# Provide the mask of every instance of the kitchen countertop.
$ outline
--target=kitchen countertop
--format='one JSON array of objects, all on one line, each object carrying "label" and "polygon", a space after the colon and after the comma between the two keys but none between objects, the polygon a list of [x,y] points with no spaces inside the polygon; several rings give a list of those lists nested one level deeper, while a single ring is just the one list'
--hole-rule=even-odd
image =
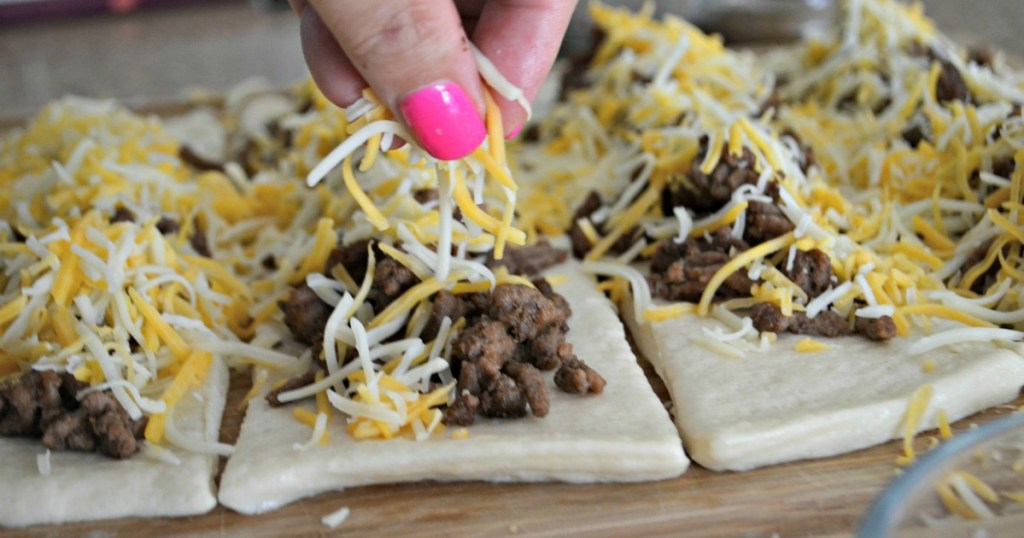
[{"label": "kitchen countertop", "polygon": [[[226,89],[248,77],[262,77],[279,87],[304,77],[306,72],[299,44],[297,18],[289,11],[259,11],[240,1],[195,5],[174,10],[155,9],[119,16],[94,16],[0,26],[0,120],[25,117],[50,100],[68,93],[121,99],[132,106],[143,106],[182,99],[186,88]],[[1024,34],[1018,27],[1024,16],[1024,3],[1019,0],[988,0],[972,3],[967,14],[962,0],[924,0],[927,12],[937,20],[940,27],[956,36],[968,36],[968,44],[987,42],[1018,56],[1024,56]],[[627,0],[620,3],[637,5],[641,2]],[[693,4],[685,0],[676,5]]]}]

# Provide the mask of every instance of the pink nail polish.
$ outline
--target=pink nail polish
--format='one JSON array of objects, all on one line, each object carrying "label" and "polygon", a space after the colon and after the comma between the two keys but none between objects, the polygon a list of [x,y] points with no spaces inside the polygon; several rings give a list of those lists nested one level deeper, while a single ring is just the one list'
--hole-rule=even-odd
[{"label": "pink nail polish", "polygon": [[514,140],[520,133],[522,129],[522,125],[514,129],[508,133],[504,138],[508,141]]},{"label": "pink nail polish", "polygon": [[473,102],[459,85],[448,81],[443,81],[419,89],[407,95],[400,100],[399,107],[406,121],[419,142],[426,151],[438,159],[453,160],[464,157],[480,146],[486,135],[486,129],[482,119]]}]

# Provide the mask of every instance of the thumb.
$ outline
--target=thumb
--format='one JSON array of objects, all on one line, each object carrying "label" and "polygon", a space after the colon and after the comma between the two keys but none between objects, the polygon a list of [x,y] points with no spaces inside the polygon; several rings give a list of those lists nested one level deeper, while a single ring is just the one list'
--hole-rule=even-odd
[{"label": "thumb", "polygon": [[458,12],[451,0],[390,0],[379,2],[360,0],[309,0],[350,61],[383,101],[399,114],[422,147],[434,157],[445,160],[459,159],[469,154],[483,142],[486,131],[481,115],[483,96],[480,80]]}]

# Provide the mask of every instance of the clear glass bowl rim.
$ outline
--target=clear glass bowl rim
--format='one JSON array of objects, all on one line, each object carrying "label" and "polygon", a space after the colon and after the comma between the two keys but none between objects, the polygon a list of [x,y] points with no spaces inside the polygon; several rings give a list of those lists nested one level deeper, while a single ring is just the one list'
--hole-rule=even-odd
[{"label": "clear glass bowl rim", "polygon": [[1016,413],[1010,416],[996,420],[969,431],[960,433],[936,449],[922,456],[918,462],[888,484],[886,488],[877,498],[862,520],[856,536],[863,538],[876,538],[883,537],[893,530],[901,517],[903,508],[902,503],[927,478],[940,470],[954,458],[989,440],[993,439],[1016,429],[1024,429],[1024,413]]}]

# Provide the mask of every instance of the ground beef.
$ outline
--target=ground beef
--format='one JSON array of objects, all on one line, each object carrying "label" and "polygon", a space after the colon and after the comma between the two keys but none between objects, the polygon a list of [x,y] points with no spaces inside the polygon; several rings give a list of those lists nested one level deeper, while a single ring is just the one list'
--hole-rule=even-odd
[{"label": "ground beef", "polygon": [[47,448],[58,450],[96,451],[109,457],[121,459],[129,457],[138,450],[144,422],[134,422],[108,391],[90,393],[79,402],[76,395],[87,386],[66,373],[32,371],[0,383],[0,435],[39,437]]},{"label": "ground beef", "polygon": [[267,254],[261,261],[261,266],[265,269],[269,271],[273,271],[278,268],[277,259],[271,254]]},{"label": "ground beef", "polygon": [[571,344],[565,341],[564,332],[556,327],[550,327],[536,337],[528,341],[522,351],[525,353],[525,359],[541,370],[550,370],[556,368],[564,361],[574,356]]},{"label": "ground beef", "polygon": [[119,206],[111,216],[109,220],[111,224],[122,222],[134,222],[135,218],[135,214],[130,210],[125,207]]},{"label": "ground beef", "polygon": [[506,364],[504,371],[514,381],[516,386],[521,390],[529,406],[532,415],[538,417],[546,416],[550,408],[550,403],[546,387],[546,383],[539,370],[532,365],[516,361],[511,361]]},{"label": "ground beef", "polygon": [[744,230],[744,239],[752,244],[758,244],[785,234],[793,230],[795,226],[776,204],[758,201],[750,201],[747,208],[746,217],[746,224]]},{"label": "ground beef", "polygon": [[976,45],[969,48],[967,53],[968,59],[971,62],[984,67],[989,67],[994,63],[996,52],[992,47],[984,45]]},{"label": "ground beef", "polygon": [[[540,370],[551,370],[570,363],[569,370],[581,370],[580,364],[565,336],[571,311],[566,301],[552,290],[547,281],[537,280],[538,289],[517,285],[499,286],[490,294],[473,294],[461,297],[439,295],[434,301],[434,313],[446,312],[460,314],[469,321],[452,343],[452,370],[458,372],[457,397],[445,412],[445,423],[451,425],[472,425],[476,414],[496,418],[523,417],[528,412],[540,418],[548,413],[550,405],[546,384]],[[584,370],[584,375],[595,388],[579,391],[575,384],[562,383],[581,394],[599,393],[604,381],[595,372]]]},{"label": "ground beef", "polygon": [[877,319],[856,317],[852,330],[846,319],[834,311],[828,310],[821,312],[813,318],[808,318],[803,312],[794,312],[792,316],[784,316],[778,307],[769,303],[762,303],[752,306],[751,316],[755,328],[760,332],[789,333],[828,337],[847,336],[855,333],[875,341],[889,340],[897,335],[894,320],[889,316],[883,316]]},{"label": "ground beef", "polygon": [[962,76],[955,66],[947,60],[940,59],[941,71],[936,86],[936,97],[939,102],[956,101],[968,102],[971,98],[970,92]]},{"label": "ground beef", "polygon": [[[581,218],[589,218],[604,204],[596,192],[592,191],[574,214],[569,233],[574,256],[583,259],[593,246],[578,223]],[[609,246],[607,253],[613,255],[621,254],[626,251],[637,242],[643,238],[644,234],[643,229],[638,226],[633,226],[619,237],[616,241]],[[591,222],[596,232],[601,235],[608,233],[602,224]]]},{"label": "ground beef", "polygon": [[176,233],[180,229],[180,225],[178,221],[172,218],[164,216],[159,219],[156,224],[156,229],[163,235],[170,235]]},{"label": "ground beef", "polygon": [[904,130],[901,135],[905,142],[912,148],[917,148],[923,140],[928,139],[922,125],[916,124]]},{"label": "ground beef", "polygon": [[479,323],[467,328],[458,335],[453,345],[453,357],[462,362],[471,362],[477,365],[482,375],[491,380],[498,376],[506,361],[511,360],[517,355],[518,343],[509,333],[508,328],[504,323],[490,319],[484,319]]},{"label": "ground beef", "polygon": [[573,255],[577,258],[582,259],[590,250],[592,246],[578,223],[579,219],[589,218],[601,207],[603,203],[599,194],[595,191],[591,191],[580,206],[576,210],[573,215],[569,233],[572,246]]},{"label": "ground beef", "polygon": [[555,374],[554,379],[556,385],[562,390],[569,393],[584,394],[601,394],[606,384],[604,378],[582,361],[575,357],[565,361]]},{"label": "ground beef", "polygon": [[[756,184],[759,176],[754,170],[755,158],[752,152],[744,148],[741,155],[733,155],[724,149],[721,158],[710,174],[704,174],[701,170],[703,155],[693,160],[689,173],[679,182],[672,182],[663,193],[663,209],[668,209],[665,215],[671,215],[673,207],[684,206],[700,214],[710,213],[719,209],[730,201],[733,192],[742,184]],[[702,154],[708,151],[705,142]]]},{"label": "ground beef", "polygon": [[278,303],[283,314],[285,323],[289,328],[295,339],[307,345],[322,344],[326,323],[332,311],[331,306],[322,301],[308,285],[303,283],[290,291],[288,297]]},{"label": "ground beef", "polygon": [[813,318],[808,318],[803,312],[795,312],[790,316],[784,316],[781,311],[776,305],[769,303],[759,303],[752,306],[751,315],[754,326],[758,331],[780,333],[787,332],[798,334],[832,337],[848,335],[852,333],[851,329],[845,318],[830,310],[823,311]]},{"label": "ground beef", "polygon": [[420,282],[418,277],[402,264],[390,257],[382,254],[377,260],[372,285],[367,300],[374,308],[374,312],[380,312],[410,288]]},{"label": "ground beef", "polygon": [[878,318],[867,318],[857,317],[855,320],[855,329],[856,333],[862,335],[871,340],[878,341],[883,341],[891,339],[897,336],[896,327],[893,318],[889,316],[882,316]]},{"label": "ground beef", "polygon": [[[650,280],[652,291],[656,296],[673,301],[698,301],[714,274],[731,259],[733,251],[742,252],[748,248],[744,241],[731,237],[729,227],[722,227],[715,231],[709,239],[688,237],[683,243],[676,243],[674,238],[668,238],[660,242],[652,260]],[[753,283],[746,275],[746,271],[739,271],[731,274],[716,293],[716,296],[726,297],[747,296]]]},{"label": "ground beef", "polygon": [[945,102],[955,100],[967,102],[971,100],[971,94],[962,76],[956,68],[943,53],[920,42],[911,42],[908,48],[908,53],[912,56],[924,58],[939,63],[941,70],[939,78],[936,84],[936,97],[938,101]]},{"label": "ground beef", "polygon": [[556,307],[560,310],[563,317],[567,320],[572,314],[572,310],[567,300],[561,295],[555,292],[548,280],[544,278],[537,278],[531,281],[537,290],[543,295],[554,303]]},{"label": "ground beef", "polygon": [[992,160],[991,171],[994,174],[1004,178],[1011,178],[1013,173],[1015,170],[1015,160],[1011,157],[1003,157]]},{"label": "ground beef", "polygon": [[[334,267],[340,264],[344,267],[349,274],[357,283],[362,281],[365,275],[368,264],[368,240],[360,240],[347,245],[343,245],[333,249],[328,258],[325,268],[325,274],[331,274]],[[375,250],[375,258],[380,259],[379,251]]]},{"label": "ground beef", "polygon": [[450,426],[467,426],[472,425],[479,410],[480,402],[478,397],[465,391],[465,394],[460,394],[445,410],[443,419],[444,423]]},{"label": "ground beef", "polygon": [[473,309],[473,305],[464,300],[458,296],[445,291],[440,291],[433,299],[431,314],[421,334],[421,338],[425,341],[433,340],[437,336],[444,318],[448,317],[454,322],[470,313]]},{"label": "ground beef", "polygon": [[510,273],[527,276],[536,276],[545,269],[565,261],[568,255],[566,251],[552,247],[545,239],[533,245],[518,247],[507,247],[501,260],[494,259],[493,252],[487,257],[486,264],[491,270],[504,265]]},{"label": "ground beef", "polygon": [[438,200],[438,193],[437,189],[430,188],[432,189],[422,189],[414,191],[413,197],[418,203],[423,204],[429,202]]},{"label": "ground beef", "polygon": [[270,391],[265,397],[266,400],[271,407],[278,407],[286,405],[277,398],[279,394],[307,386],[315,382],[315,378],[316,374],[319,370],[313,367],[310,371],[287,380],[284,384]]},{"label": "ground beef", "polygon": [[486,313],[489,317],[505,324],[510,335],[520,342],[532,339],[552,328],[556,328],[567,331],[566,319],[562,311],[552,302],[537,290],[526,286],[497,286],[492,293],[492,300]]},{"label": "ground beef", "polygon": [[182,144],[179,149],[179,156],[182,161],[198,170],[205,171],[213,171],[224,172],[224,167],[223,163],[209,160],[200,155],[186,144]]},{"label": "ground beef", "polygon": [[526,415],[528,402],[523,392],[513,379],[503,374],[493,382],[484,386],[480,396],[480,412],[485,416],[493,418],[519,418]]},{"label": "ground beef", "polygon": [[703,253],[711,252],[731,255],[733,251],[740,252],[747,250],[749,246],[745,241],[732,237],[730,228],[724,225],[704,237],[690,237],[681,243],[677,243],[673,238],[663,240],[658,246],[652,258],[651,271],[657,273],[666,271],[671,265],[680,260]]},{"label": "ground beef", "polygon": [[788,269],[784,268],[783,273],[807,294],[809,298],[813,299],[829,289],[833,282],[833,275],[831,263],[828,255],[818,249],[814,249],[807,251],[795,251],[792,267]]},{"label": "ground beef", "polygon": [[208,238],[203,227],[196,221],[193,233],[190,238],[190,244],[198,255],[205,257],[211,257],[211,252],[209,247]]}]

